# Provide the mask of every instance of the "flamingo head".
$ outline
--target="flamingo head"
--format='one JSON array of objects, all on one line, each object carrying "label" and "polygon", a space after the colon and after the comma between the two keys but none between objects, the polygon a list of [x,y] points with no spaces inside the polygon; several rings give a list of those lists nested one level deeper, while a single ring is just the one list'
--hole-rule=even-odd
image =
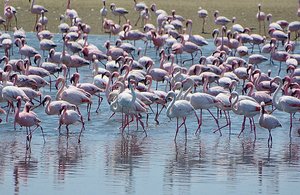
[{"label": "flamingo head", "polygon": [[153,5],[152,3],[150,7],[151,11],[155,12],[156,10],[156,4],[154,2]]},{"label": "flamingo head", "polygon": [[116,6],[115,3],[111,3],[110,5],[110,9],[113,11],[114,10]]},{"label": "flamingo head", "polygon": [[65,81],[63,77],[60,77],[56,80],[55,87],[57,90],[60,83]]}]

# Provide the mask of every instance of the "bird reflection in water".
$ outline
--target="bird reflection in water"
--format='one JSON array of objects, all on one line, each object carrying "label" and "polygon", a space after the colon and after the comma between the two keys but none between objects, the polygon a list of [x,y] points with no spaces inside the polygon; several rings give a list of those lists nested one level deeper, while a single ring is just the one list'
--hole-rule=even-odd
[{"label": "bird reflection in water", "polygon": [[121,135],[114,141],[114,145],[111,144],[112,142],[107,143],[105,147],[106,165],[106,171],[107,179],[112,179],[118,182],[115,182],[116,185],[124,186],[126,193],[132,193],[135,191],[134,186],[135,186],[133,182],[134,178],[133,173],[135,168],[139,168],[139,163],[144,162],[145,164],[145,153],[144,149],[150,146],[143,146],[147,144],[147,138],[143,136],[139,137],[141,134],[128,134],[125,136]]},{"label": "bird reflection in water", "polygon": [[26,186],[28,181],[29,176],[36,175],[37,175],[38,169],[38,162],[36,159],[32,158],[30,153],[27,153],[27,149],[25,153],[25,158],[16,162],[14,165],[13,173],[14,179],[14,194],[17,195],[19,194],[20,190],[20,182],[23,181]]},{"label": "bird reflection in water", "polygon": [[179,194],[183,193],[184,194],[189,194],[191,186],[191,181],[192,177],[193,169],[198,169],[202,168],[206,161],[205,156],[206,153],[204,144],[200,141],[195,142],[195,144],[200,146],[192,146],[188,145],[189,141],[183,140],[185,141],[175,141],[174,150],[173,155],[170,155],[172,159],[167,159],[167,160],[164,172],[164,187],[163,192],[170,192],[174,191],[174,186],[177,186],[176,183],[180,183],[179,189]]},{"label": "bird reflection in water", "polygon": [[58,139],[57,150],[57,157],[58,155],[57,164],[57,176],[58,181],[64,182],[66,175],[71,172],[71,173],[75,173],[78,167],[83,160],[83,152],[85,151],[82,151],[81,144],[74,140],[65,139],[65,138],[60,136]]}]

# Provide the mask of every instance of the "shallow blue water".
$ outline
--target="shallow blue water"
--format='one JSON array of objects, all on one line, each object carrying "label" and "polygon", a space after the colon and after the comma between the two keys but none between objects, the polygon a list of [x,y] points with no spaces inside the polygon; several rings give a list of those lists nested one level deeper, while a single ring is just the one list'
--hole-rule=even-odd
[{"label": "shallow blue water", "polygon": [[[298,194],[297,190],[300,179],[300,139],[297,131],[299,127],[298,114],[294,120],[294,126],[291,140],[288,135],[289,121],[289,115],[275,110],[274,115],[278,117],[284,127],[273,130],[273,146],[270,150],[267,145],[268,131],[257,126],[257,140],[253,142],[253,135],[247,123],[245,132],[239,139],[237,136],[241,128],[242,117],[232,114],[232,134],[228,135],[228,128],[224,128],[222,137],[211,132],[216,126],[208,113],[204,111],[204,122],[201,134],[196,136],[194,132],[197,122],[194,117],[188,117],[187,122],[189,131],[186,139],[182,128],[175,143],[173,139],[175,134],[176,121],[167,119],[164,110],[160,117],[160,124],[156,125],[151,114],[147,130],[149,136],[145,137],[142,131],[135,131],[135,124],[131,125],[127,133],[122,136],[119,130],[121,115],[117,115],[109,119],[111,113],[105,99],[102,104],[100,114],[95,113],[97,99],[94,99],[92,119],[86,122],[86,128],[83,134],[81,144],[76,143],[80,125],[71,126],[71,135],[67,141],[65,134],[59,136],[57,131],[58,117],[46,115],[42,106],[34,111],[41,117],[46,139],[44,144],[40,131],[34,133],[31,145],[31,152],[25,150],[25,130],[21,128],[13,131],[13,114],[8,123],[0,124],[0,194],[144,194],[270,194]],[[90,36],[89,41],[100,47],[107,40],[107,36]],[[87,66],[81,70],[81,80],[91,80],[91,72]],[[28,34],[27,43],[38,48],[37,42],[34,34]],[[267,63],[260,66],[264,71],[271,68],[276,74],[278,66],[272,66]],[[203,48],[205,56],[211,53],[214,48],[210,40],[210,45]],[[56,91],[45,87],[43,94],[55,95]],[[56,35],[54,40],[60,44],[58,51],[61,50],[61,35]],[[150,57],[155,57],[155,52],[152,47],[147,53]],[[220,119],[220,124],[225,124],[224,117]],[[136,46],[143,46],[141,42]],[[83,111],[85,119],[87,113]]]}]

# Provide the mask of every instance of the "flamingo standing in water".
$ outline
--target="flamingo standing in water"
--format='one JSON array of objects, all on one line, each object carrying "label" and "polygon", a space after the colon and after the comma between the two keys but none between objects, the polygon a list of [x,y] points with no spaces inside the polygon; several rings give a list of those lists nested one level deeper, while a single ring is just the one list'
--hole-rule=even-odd
[{"label": "flamingo standing in water", "polygon": [[273,95],[272,99],[273,105],[274,105],[276,109],[286,112],[290,114],[290,130],[289,134],[291,137],[292,125],[292,115],[295,113],[300,111],[300,101],[298,98],[291,96],[284,95],[280,97],[277,99],[278,94],[282,87],[283,83],[280,77],[276,76],[275,78],[271,80],[271,83],[276,82],[280,83]]},{"label": "flamingo standing in water", "polygon": [[[58,88],[59,83],[62,83],[56,95],[56,99],[59,100],[64,100],[68,102],[77,106],[78,106],[81,104],[87,103],[88,116],[88,120],[90,120],[90,110],[92,102],[91,99],[91,94],[88,93],[83,90],[77,88],[72,86],[66,89],[65,88],[65,79],[61,77],[57,79],[56,84],[56,88]],[[77,108],[77,109],[80,115],[81,113],[78,107]]]},{"label": "flamingo standing in water", "polygon": [[259,125],[264,128],[268,129],[269,133],[268,143],[268,147],[272,147],[272,139],[271,130],[278,127],[282,127],[281,123],[279,121],[276,117],[265,112],[265,103],[263,102],[261,102],[261,109],[259,119]]},{"label": "flamingo standing in water", "polygon": [[[194,108],[190,102],[186,100],[176,100],[176,96],[175,92],[171,91],[169,91],[166,97],[166,100],[171,99],[172,99],[171,104],[170,102],[167,108],[167,116],[170,118],[175,118],[176,116],[177,122],[177,127],[175,136],[174,140],[176,140],[179,129],[184,124],[186,136],[187,135],[186,118],[189,115],[193,113],[194,113],[197,118],[198,122],[199,121],[198,117]],[[183,122],[179,125],[178,121],[180,117],[181,118],[183,119]]]},{"label": "flamingo standing in water", "polygon": [[[44,134],[42,126],[40,125],[41,121],[34,112],[30,111],[27,112],[25,111],[20,112],[22,98],[19,96],[15,99],[17,99],[17,107],[15,113],[15,123],[17,123],[21,126],[24,127],[22,126],[26,127],[27,135],[27,141],[31,142],[32,134],[36,129],[40,127],[43,135],[44,141],[45,142]],[[29,128],[33,126],[37,126],[32,130]]]},{"label": "flamingo standing in water", "polygon": [[[256,102],[249,99],[241,99],[240,101],[238,93],[234,91],[235,92],[232,92],[229,101],[230,99],[232,109],[235,114],[242,115],[244,116],[244,119],[242,124],[242,128],[239,134],[239,137],[245,128],[245,124],[246,118],[249,118],[250,120],[250,125],[252,130],[252,126],[253,127],[255,139],[256,141],[256,129],[253,117],[258,114],[259,114],[261,108],[259,104]],[[232,99],[235,98],[235,99],[232,103]]]},{"label": "flamingo standing in water", "polygon": [[80,140],[82,132],[85,129],[83,120],[82,115],[77,112],[74,110],[69,110],[67,106],[65,104],[62,108],[62,112],[60,116],[59,123],[59,128],[58,126],[59,133],[62,125],[66,125],[67,133],[67,139],[69,135],[69,125],[73,124],[77,122],[81,122],[82,126],[80,131],[78,139],[78,143],[80,143],[81,140]]},{"label": "flamingo standing in water", "polygon": [[31,5],[30,9],[31,13],[36,15],[36,19],[35,24],[33,30],[35,30],[36,25],[38,21],[39,16],[43,13],[49,12],[48,11],[44,6],[38,5],[35,4],[35,0],[29,0],[30,3],[31,1]]},{"label": "flamingo standing in water", "polygon": [[45,112],[46,114],[51,115],[60,115],[62,110],[63,106],[66,106],[68,110],[69,109],[76,109],[76,105],[75,105],[63,100],[58,100],[52,101],[51,97],[50,95],[46,95],[44,98],[44,101],[43,99],[42,104],[45,104],[46,102]]}]

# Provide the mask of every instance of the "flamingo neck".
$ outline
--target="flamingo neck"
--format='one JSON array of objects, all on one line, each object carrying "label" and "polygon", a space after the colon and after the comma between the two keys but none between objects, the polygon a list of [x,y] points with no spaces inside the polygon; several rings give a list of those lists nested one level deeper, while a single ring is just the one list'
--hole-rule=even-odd
[{"label": "flamingo neck", "polygon": [[148,83],[148,87],[147,91],[150,92],[151,90],[152,83],[152,79],[151,77],[149,84]]},{"label": "flamingo neck", "polygon": [[235,99],[233,103],[232,102],[231,107],[234,112],[238,112],[238,108],[235,106],[237,103],[239,99],[239,95],[237,94],[233,96],[235,97]]},{"label": "flamingo neck", "polygon": [[105,91],[106,98],[108,101],[109,97],[108,99],[110,90],[110,85],[112,78],[112,74],[110,74],[109,77],[109,79],[107,83]]},{"label": "flamingo neck", "polygon": [[31,10],[32,10],[35,3],[35,0],[32,0],[31,3]]},{"label": "flamingo neck", "polygon": [[59,89],[56,95],[56,100],[60,100],[61,99],[61,95],[64,90],[65,84],[65,80],[63,80],[65,79],[61,80],[62,84]]},{"label": "flamingo neck", "polygon": [[51,100],[50,98],[47,102],[45,109],[46,114],[50,114],[50,106]]},{"label": "flamingo neck", "polygon": [[251,83],[250,88],[250,89],[247,95],[251,97],[252,95],[253,97],[253,93],[254,87]]},{"label": "flamingo neck", "polygon": [[171,115],[171,110],[176,100],[176,97],[174,92],[170,93],[171,97],[172,95],[172,100],[170,104],[168,106],[166,112],[166,113],[169,118],[173,117]]},{"label": "flamingo neck", "polygon": [[208,78],[205,78],[205,80],[203,84],[203,92],[206,93],[208,92]]},{"label": "flamingo neck", "polygon": [[278,87],[275,91],[272,98],[272,102],[277,109],[282,110],[279,108],[281,108],[278,100],[276,100],[277,98],[277,96],[279,92],[279,89],[280,91],[283,84],[281,80],[279,82],[279,86]]},{"label": "flamingo neck", "polygon": [[193,87],[194,83],[192,82],[191,82],[189,87],[184,94],[183,94],[181,99],[185,100],[187,96],[192,90],[194,86]]},{"label": "flamingo neck", "polygon": [[136,100],[136,94],[131,83],[129,81],[128,86],[129,84],[129,89],[131,90],[132,100],[131,99],[131,104],[132,106],[135,102]]},{"label": "flamingo neck", "polygon": [[257,77],[254,81],[254,85],[257,87],[259,83],[259,82],[261,79],[261,72],[259,72]]}]

